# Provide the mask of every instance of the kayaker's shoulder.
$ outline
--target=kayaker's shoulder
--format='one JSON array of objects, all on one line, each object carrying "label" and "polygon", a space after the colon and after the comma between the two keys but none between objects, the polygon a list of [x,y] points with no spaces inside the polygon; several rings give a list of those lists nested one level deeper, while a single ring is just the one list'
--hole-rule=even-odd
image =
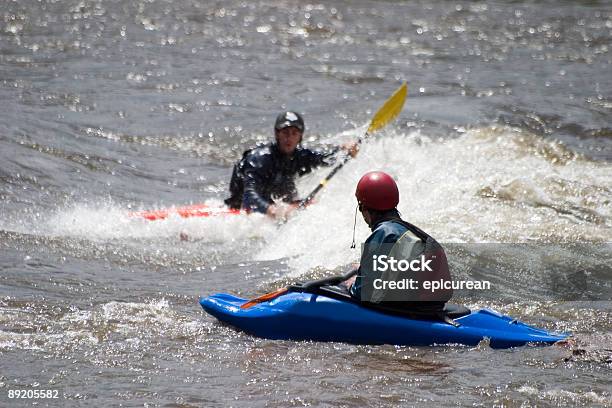
[{"label": "kayaker's shoulder", "polygon": [[274,151],[273,146],[272,144],[262,144],[264,145],[259,145],[249,150],[246,154],[247,157],[266,157],[274,155]]},{"label": "kayaker's shoulder", "polygon": [[270,166],[276,159],[277,152],[272,144],[258,146],[246,152],[242,160],[242,167],[262,168],[266,168]]},{"label": "kayaker's shoulder", "polygon": [[389,221],[384,221],[378,224],[373,232],[379,231],[383,232],[387,234],[391,234],[393,233],[401,235],[407,231],[407,227],[401,223],[391,220],[387,220]]},{"label": "kayaker's shoulder", "polygon": [[408,230],[405,226],[399,223],[391,221],[385,221],[378,224],[368,239],[368,241],[383,242],[393,242],[404,234]]}]

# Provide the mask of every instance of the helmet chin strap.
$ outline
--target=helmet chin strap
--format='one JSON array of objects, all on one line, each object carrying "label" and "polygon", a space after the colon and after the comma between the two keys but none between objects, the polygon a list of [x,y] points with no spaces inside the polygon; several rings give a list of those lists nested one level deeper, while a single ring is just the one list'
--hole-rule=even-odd
[{"label": "helmet chin strap", "polygon": [[356,225],[357,213],[359,206],[359,204],[358,203],[355,210],[354,221],[353,232],[352,239],[352,243],[350,248],[353,249],[356,247],[355,242],[355,235]]}]

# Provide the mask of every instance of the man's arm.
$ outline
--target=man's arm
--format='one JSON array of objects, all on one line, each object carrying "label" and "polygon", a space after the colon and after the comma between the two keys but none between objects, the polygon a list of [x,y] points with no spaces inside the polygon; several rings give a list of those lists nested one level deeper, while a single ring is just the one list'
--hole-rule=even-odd
[{"label": "man's arm", "polygon": [[244,189],[243,194],[242,207],[248,210],[262,213],[266,213],[270,204],[269,200],[262,194],[262,189],[266,182],[265,171],[265,157],[248,157],[245,161],[243,172],[244,176]]},{"label": "man's arm", "polygon": [[339,150],[344,150],[352,157],[356,156],[359,150],[359,146],[357,142],[348,142],[330,149],[323,150],[321,149],[304,149],[305,155],[304,159],[305,163],[308,167],[304,172],[305,173],[309,172],[313,168],[324,166],[326,167],[334,164],[337,160],[337,154]]},{"label": "man's arm", "polygon": [[255,156],[249,157],[245,161],[243,175],[244,173],[244,190],[243,194],[242,207],[248,210],[265,214],[275,219],[284,220],[297,208],[297,204],[273,204],[265,192],[266,185],[271,177],[267,174],[275,169],[270,169],[269,157],[263,156]]},{"label": "man's arm", "polygon": [[362,293],[364,283],[369,284],[374,279],[373,275],[372,264],[373,260],[372,256],[380,254],[382,246],[386,237],[384,232],[381,230],[377,230],[367,238],[362,247],[362,252],[359,267],[356,276],[356,278],[350,287],[349,292],[353,298],[362,300],[362,297],[369,298],[373,288],[366,288],[364,293]]},{"label": "man's arm", "polygon": [[329,166],[333,165],[336,161],[337,157],[337,152],[339,151],[339,147],[335,147],[330,149],[306,149],[302,150],[302,157],[301,164],[302,168],[300,172],[300,175],[310,172],[314,168],[325,166]]}]

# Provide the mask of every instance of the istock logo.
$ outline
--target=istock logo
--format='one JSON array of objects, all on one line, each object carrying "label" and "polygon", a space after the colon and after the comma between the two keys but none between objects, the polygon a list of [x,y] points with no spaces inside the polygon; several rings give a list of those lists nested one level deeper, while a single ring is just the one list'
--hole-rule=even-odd
[{"label": "istock logo", "polygon": [[433,271],[429,265],[432,261],[432,259],[426,260],[423,254],[419,258],[411,260],[402,259],[398,260],[391,256],[383,255],[373,255],[373,271],[381,272],[385,272],[389,270],[395,272],[404,272],[408,271],[417,272]]}]

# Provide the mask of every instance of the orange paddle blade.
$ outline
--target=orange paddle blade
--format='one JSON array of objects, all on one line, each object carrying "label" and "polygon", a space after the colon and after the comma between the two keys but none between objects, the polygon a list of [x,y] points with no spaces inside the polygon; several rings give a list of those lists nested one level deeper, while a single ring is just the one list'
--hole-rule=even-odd
[{"label": "orange paddle blade", "polygon": [[273,292],[268,293],[261,296],[253,299],[241,305],[241,309],[246,309],[251,307],[257,304],[272,300],[288,292],[288,288],[284,287]]}]

